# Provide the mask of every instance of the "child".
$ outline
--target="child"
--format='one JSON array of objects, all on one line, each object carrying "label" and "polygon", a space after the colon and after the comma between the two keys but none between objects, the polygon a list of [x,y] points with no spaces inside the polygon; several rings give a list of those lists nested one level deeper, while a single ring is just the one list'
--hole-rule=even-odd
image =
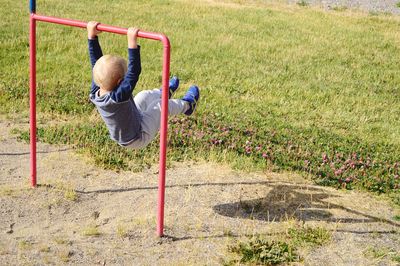
[{"label": "child", "polygon": [[[139,78],[141,71],[140,48],[137,44],[138,28],[129,28],[127,33],[128,41],[128,66],[123,58],[111,55],[102,55],[101,47],[98,41],[98,34],[101,33],[97,28],[98,22],[90,21],[87,26],[89,53],[92,66],[92,84],[90,94],[90,100],[95,104],[109,131],[111,139],[112,139],[122,146],[136,149],[145,147],[155,136],[159,129],[161,113],[161,90],[159,89],[141,91],[133,99],[132,92]],[[198,87],[193,85],[188,90],[183,99],[177,99],[169,100],[168,114],[172,115],[183,114],[190,115],[194,112],[200,95]],[[169,94],[170,98],[178,88],[179,84],[179,79],[175,77],[170,80],[169,89]]]}]

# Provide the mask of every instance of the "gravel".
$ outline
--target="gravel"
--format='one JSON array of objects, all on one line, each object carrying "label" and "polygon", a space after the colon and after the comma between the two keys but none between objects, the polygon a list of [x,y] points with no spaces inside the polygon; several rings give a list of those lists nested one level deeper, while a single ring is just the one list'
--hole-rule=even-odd
[{"label": "gravel", "polygon": [[372,13],[382,13],[400,15],[400,10],[397,6],[397,3],[400,2],[399,0],[289,0],[289,3],[294,4],[301,3],[305,3],[306,5],[319,6],[323,8],[328,10],[335,9],[346,9],[346,8],[359,10],[366,11]]}]

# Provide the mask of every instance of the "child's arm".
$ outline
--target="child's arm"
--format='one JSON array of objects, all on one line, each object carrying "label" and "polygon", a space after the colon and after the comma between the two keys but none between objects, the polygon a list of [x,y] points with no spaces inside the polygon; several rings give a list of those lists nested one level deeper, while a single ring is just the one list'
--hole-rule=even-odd
[{"label": "child's arm", "polygon": [[112,97],[115,101],[120,102],[128,100],[131,97],[133,89],[134,89],[139,78],[141,71],[140,48],[137,44],[137,37],[139,29],[135,28],[129,28],[127,33],[128,41],[128,67],[127,72],[123,80],[117,90],[112,92]]},{"label": "child's arm", "polygon": [[[97,30],[97,26],[99,23],[94,21],[90,21],[87,25],[88,37],[88,45],[90,60],[93,69],[94,66],[97,61],[103,54],[97,36],[102,31]],[[93,74],[92,76],[92,80],[91,93],[93,93],[97,90],[100,88],[94,83],[93,79]]]}]

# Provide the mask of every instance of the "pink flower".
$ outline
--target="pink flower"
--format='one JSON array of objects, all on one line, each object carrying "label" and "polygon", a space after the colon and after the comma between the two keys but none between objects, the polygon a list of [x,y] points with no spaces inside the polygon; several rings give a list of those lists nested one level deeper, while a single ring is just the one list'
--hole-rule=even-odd
[{"label": "pink flower", "polygon": [[324,153],[322,157],[324,163],[326,163],[328,160],[328,156]]},{"label": "pink flower", "polygon": [[334,172],[335,176],[341,175],[342,174],[342,170],[340,169],[339,169]]}]

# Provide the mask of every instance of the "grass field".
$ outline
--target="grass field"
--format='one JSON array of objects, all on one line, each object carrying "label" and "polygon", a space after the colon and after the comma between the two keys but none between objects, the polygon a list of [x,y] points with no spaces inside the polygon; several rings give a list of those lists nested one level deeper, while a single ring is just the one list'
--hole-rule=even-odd
[{"label": "grass field", "polygon": [[[84,20],[97,20],[108,24],[128,27],[134,24],[148,31],[163,32],[171,39],[172,51],[171,72],[181,78],[183,90],[191,83],[197,83],[202,90],[201,103],[195,116],[188,118],[181,117],[171,119],[169,139],[169,160],[208,160],[227,163],[239,169],[250,170],[266,169],[299,171],[308,174],[320,184],[349,188],[355,187],[392,195],[395,201],[400,204],[399,188],[400,184],[400,68],[400,19],[395,16],[333,11],[327,12],[306,7],[250,1],[249,5],[242,1],[164,1],[156,0],[135,4],[124,1],[103,1],[94,5],[92,1],[66,1],[55,0],[38,2],[38,13]],[[136,152],[122,149],[108,139],[107,131],[87,99],[90,82],[90,68],[87,54],[86,33],[80,29],[38,23],[38,76],[39,140],[51,143],[65,143],[73,145],[106,168],[138,170],[158,161],[158,142],[156,141],[145,150]],[[17,116],[28,117],[28,11],[25,2],[2,1],[0,28],[0,111],[12,118]],[[141,39],[143,71],[136,91],[161,86],[161,44]],[[100,38],[103,50],[107,53],[126,55],[126,37],[102,34]],[[21,131],[21,138],[26,139],[29,133]]]}]

